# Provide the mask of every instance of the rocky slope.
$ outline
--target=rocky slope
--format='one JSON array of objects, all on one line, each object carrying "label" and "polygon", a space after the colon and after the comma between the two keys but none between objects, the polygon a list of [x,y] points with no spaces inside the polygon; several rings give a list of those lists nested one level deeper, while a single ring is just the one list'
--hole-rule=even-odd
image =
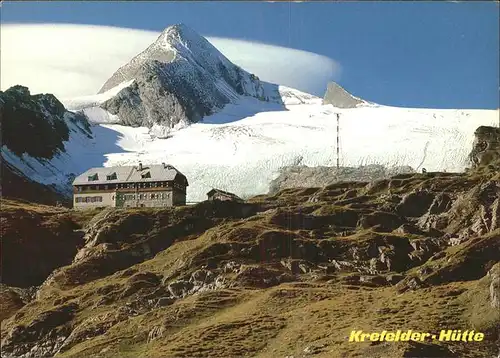
[{"label": "rocky slope", "polygon": [[[497,355],[500,342],[499,278],[500,260],[500,165],[486,159],[468,173],[403,174],[372,182],[341,182],[319,188],[285,189],[276,194],[255,197],[244,203],[206,202],[194,206],[165,209],[106,210],[87,214],[36,207],[43,214],[37,223],[71,221],[73,226],[48,225],[53,232],[52,244],[71,237],[71,232],[84,234],[75,243],[75,250],[64,255],[71,263],[55,262],[55,257],[42,255],[35,259],[59,266],[44,278],[38,277],[35,289],[2,287],[2,304],[9,310],[2,322],[2,357],[66,356],[71,357],[206,357],[260,356],[265,357],[344,357],[348,356],[393,357],[484,357]],[[425,342],[349,343],[347,339],[353,329],[372,331],[407,329],[437,333],[442,329],[472,329],[486,333],[483,342]],[[11,218],[9,241],[30,241],[16,239],[16,230],[34,225],[23,219],[29,210],[20,205]],[[19,286],[22,279],[13,270],[2,273],[2,279]],[[484,127],[477,134],[496,133],[497,129]],[[22,245],[15,250],[17,257],[23,253]],[[6,255],[15,253],[8,245]]]},{"label": "rocky slope", "polygon": [[72,131],[79,131],[84,136],[91,138],[91,129],[86,117],[82,114],[68,111],[56,97],[50,94],[31,95],[28,88],[21,86],[15,86],[3,92],[0,91],[0,126],[2,133],[1,164],[2,196],[7,197],[19,198],[47,204],[55,204],[56,202],[67,203],[67,198],[54,187],[41,184],[24,174],[17,165],[29,165],[30,160],[34,160],[40,163],[48,163],[53,159],[66,151],[65,144],[69,139]]},{"label": "rocky slope", "polygon": [[279,176],[271,182],[270,187],[269,194],[274,194],[283,189],[306,187],[321,187],[344,181],[354,181],[367,182],[377,180],[386,179],[398,174],[407,174],[416,172],[410,167],[400,167],[386,168],[381,165],[369,165],[357,167],[332,167],[322,166],[310,167],[302,165],[281,168]]},{"label": "rocky slope", "polygon": [[473,149],[470,154],[470,159],[474,168],[482,168],[493,171],[497,170],[500,165],[500,128],[481,126],[475,132],[475,137],[473,145]]},{"label": "rocky slope", "polygon": [[114,115],[118,115],[123,125],[151,127],[156,124],[171,128],[180,123],[185,124],[198,122],[205,116],[215,113],[239,96],[250,96],[265,101],[281,102],[278,86],[260,81],[256,76],[245,71],[232,63],[204,38],[185,25],[181,24],[167,27],[154,43],[115,72],[103,86],[100,93],[126,82],[131,82],[113,97],[100,106]]}]

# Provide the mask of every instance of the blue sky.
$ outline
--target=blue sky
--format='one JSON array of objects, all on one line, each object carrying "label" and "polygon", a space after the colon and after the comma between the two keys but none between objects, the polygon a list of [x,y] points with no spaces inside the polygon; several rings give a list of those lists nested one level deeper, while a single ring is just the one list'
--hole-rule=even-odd
[{"label": "blue sky", "polygon": [[104,25],[159,31],[170,25],[182,22],[204,35],[256,41],[318,53],[338,61],[342,67],[341,85],[356,95],[371,101],[395,106],[445,108],[499,108],[499,5],[495,2],[340,2],[297,3],[225,2],[39,2],[3,3],[2,23],[66,23]]}]

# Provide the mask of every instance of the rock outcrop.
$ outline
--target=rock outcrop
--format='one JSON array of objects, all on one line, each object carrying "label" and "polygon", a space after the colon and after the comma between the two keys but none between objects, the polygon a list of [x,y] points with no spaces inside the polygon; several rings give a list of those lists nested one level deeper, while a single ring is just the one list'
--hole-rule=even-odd
[{"label": "rock outcrop", "polygon": [[29,300],[24,301],[21,293],[22,289],[11,287],[0,283],[0,301],[1,305],[0,314],[0,321],[9,318],[25,305]]},{"label": "rock outcrop", "polygon": [[338,108],[355,108],[369,103],[359,98],[354,96],[343,88],[338,84],[334,82],[328,82],[327,89],[323,99],[323,104],[330,104]]},{"label": "rock outcrop", "polygon": [[474,134],[475,136],[473,148],[470,154],[470,159],[474,168],[486,167],[495,170],[500,171],[500,128],[492,127],[482,126],[477,128]]},{"label": "rock outcrop", "polygon": [[490,280],[489,290],[490,296],[490,301],[491,307],[500,310],[500,263],[498,263],[488,272],[488,276]]}]

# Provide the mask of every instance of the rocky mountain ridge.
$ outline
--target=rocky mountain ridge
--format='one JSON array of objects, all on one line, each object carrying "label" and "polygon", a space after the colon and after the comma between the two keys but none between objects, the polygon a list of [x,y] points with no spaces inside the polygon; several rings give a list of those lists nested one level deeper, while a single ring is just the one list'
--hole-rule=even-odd
[{"label": "rocky mountain ridge", "polygon": [[41,163],[46,163],[66,152],[65,146],[73,132],[78,132],[81,136],[90,140],[92,136],[92,131],[86,116],[79,112],[73,112],[66,110],[63,104],[54,96],[50,94],[31,95],[28,88],[21,86],[14,86],[3,92],[0,91],[0,126],[2,133],[1,163],[2,179],[2,196],[49,204],[64,203],[69,205],[68,198],[57,188],[39,183],[23,173],[17,165],[25,160],[35,160]]},{"label": "rocky mountain ridge", "polygon": [[[2,322],[2,356],[31,357],[37,356],[102,357],[149,355],[166,357],[229,356],[293,356],[343,357],[351,355],[378,357],[473,357],[498,355],[500,318],[498,269],[500,264],[500,163],[490,155],[466,173],[407,173],[372,182],[339,182],[323,187],[284,189],[275,194],[254,197],[244,203],[206,202],[194,206],[164,209],[139,209],[80,212],[9,203],[2,215],[10,225],[2,227],[2,239],[11,259],[9,269],[1,274],[11,285],[24,288],[2,287],[3,303],[9,309]],[[67,237],[72,232],[76,241],[75,248],[63,254],[66,266],[44,271],[47,277],[28,282],[18,267],[31,231],[41,226],[47,229],[45,233],[56,244],[58,234]],[[472,328],[485,334],[483,342],[399,342],[353,345],[346,341],[351,329],[394,330],[407,328],[415,331],[438,332],[445,327]],[[479,153],[498,153],[500,148],[492,141],[475,148],[470,155],[485,158]],[[497,138],[498,128],[484,128],[475,131],[478,138]],[[37,258],[39,268],[55,263],[49,252]]]},{"label": "rocky mountain ridge", "polygon": [[84,114],[67,111],[62,103],[52,94],[45,94],[31,95],[28,88],[21,86],[14,86],[3,92],[0,91],[0,112],[2,135],[2,145],[18,156],[25,154],[36,158],[51,159],[57,154],[65,151],[64,142],[68,141],[70,130],[68,123],[77,124],[87,135],[91,136],[90,126]]}]

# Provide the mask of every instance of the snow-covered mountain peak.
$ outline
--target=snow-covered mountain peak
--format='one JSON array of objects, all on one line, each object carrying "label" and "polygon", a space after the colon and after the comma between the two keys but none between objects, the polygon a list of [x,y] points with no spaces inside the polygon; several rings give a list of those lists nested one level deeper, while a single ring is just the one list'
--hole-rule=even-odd
[{"label": "snow-covered mountain peak", "polygon": [[213,45],[205,38],[189,27],[183,24],[177,24],[168,27],[162,32],[155,42],[144,51],[142,55],[144,60],[153,59],[163,62],[172,62],[178,59],[183,59],[189,62],[198,64],[201,69],[207,70],[217,77],[224,77],[225,72],[233,72],[239,68],[229,60]]},{"label": "snow-covered mountain peak", "polygon": [[[104,84],[99,93],[103,93],[125,81],[133,79],[139,70],[143,70],[151,66],[150,62],[158,61],[161,64],[168,64],[176,62],[180,62],[188,63],[195,66],[199,70],[204,70],[216,77],[222,77],[228,72],[235,77],[233,72],[237,69],[242,70],[232,63],[214,46],[202,36],[189,27],[183,24],[177,24],[168,27],[162,31],[156,40],[143,51],[136,56],[128,63],[123,66]],[[182,65],[178,63],[177,66]]]},{"label": "snow-covered mountain peak", "polygon": [[118,116],[121,124],[151,127],[157,125],[173,128],[179,123],[196,123],[206,116],[218,112],[226,105],[239,100],[242,96],[252,97],[262,101],[283,104],[277,85],[260,81],[258,77],[242,69],[231,62],[206,39],[185,25],[179,24],[165,29],[155,41],[128,63],[117,70],[106,82],[99,92],[101,94],[128,82],[117,94],[102,104],[101,107],[113,115]]},{"label": "snow-covered mountain peak", "polygon": [[223,57],[221,53],[208,41],[189,27],[183,24],[178,24],[165,28],[157,39],[135,58],[131,62],[138,62],[150,60],[156,60],[160,62],[167,63],[171,62],[181,57],[187,60],[196,60],[201,54],[201,58],[208,57],[216,58]]},{"label": "snow-covered mountain peak", "polygon": [[159,45],[168,48],[173,48],[181,52],[184,50],[189,50],[190,48],[203,47],[209,48],[212,52],[220,52],[204,38],[191,28],[183,24],[177,24],[165,28],[154,43],[150,47]]},{"label": "snow-covered mountain peak", "polygon": [[175,38],[189,38],[189,37],[193,38],[200,37],[200,35],[195,31],[188,26],[183,23],[179,23],[167,27],[164,29],[160,35],[160,37],[169,37],[173,36]]}]

